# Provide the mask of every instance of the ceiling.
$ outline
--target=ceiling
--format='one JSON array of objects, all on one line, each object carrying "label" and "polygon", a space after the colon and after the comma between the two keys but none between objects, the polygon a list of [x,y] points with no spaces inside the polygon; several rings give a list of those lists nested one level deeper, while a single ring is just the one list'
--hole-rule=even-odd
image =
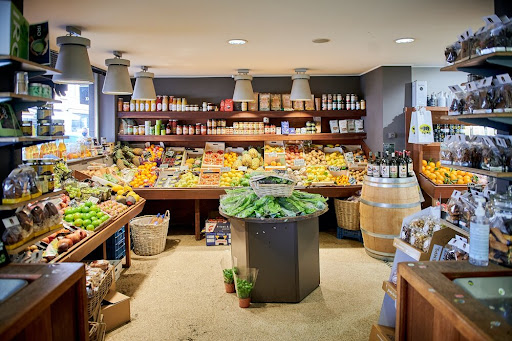
[{"label": "ceiling", "polygon": [[[131,60],[130,75],[137,71],[141,65],[148,65],[157,77],[174,76],[226,76],[234,74],[237,68],[249,68],[252,75],[290,75],[296,67],[306,67],[311,75],[359,75],[381,65],[439,66],[444,64],[444,47],[455,40],[458,34],[470,27],[475,31],[483,24],[481,17],[494,13],[492,0],[357,0],[258,0],[254,1],[228,0],[190,0],[184,1],[150,0],[143,1],[129,0],[24,0],[24,15],[30,23],[50,21],[51,48],[58,50],[55,41],[57,36],[65,35],[64,26],[69,25],[82,26],[82,36],[91,39],[89,54],[92,65],[105,69],[104,60],[112,57],[111,50],[124,51],[123,58]],[[235,46],[226,43],[231,38],[248,39],[247,45]],[[394,39],[413,36],[417,40],[410,44],[395,44]],[[325,44],[313,44],[312,39],[327,38],[332,41]]]}]

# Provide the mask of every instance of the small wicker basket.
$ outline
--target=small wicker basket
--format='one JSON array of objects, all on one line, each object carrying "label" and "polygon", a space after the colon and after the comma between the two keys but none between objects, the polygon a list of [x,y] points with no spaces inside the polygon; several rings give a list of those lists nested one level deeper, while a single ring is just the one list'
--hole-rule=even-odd
[{"label": "small wicker basket", "polygon": [[359,202],[350,201],[337,199],[334,199],[335,205],[335,209],[338,227],[349,230],[360,230],[360,223]]},{"label": "small wicker basket", "polygon": [[133,241],[134,253],[140,256],[147,256],[156,255],[162,252],[165,248],[166,240],[170,217],[170,213],[167,209],[163,221],[159,224],[149,224],[151,220],[156,216],[148,215],[132,219],[130,223],[131,234]]},{"label": "small wicker basket", "polygon": [[105,274],[98,287],[98,290],[94,292],[92,296],[89,297],[88,304],[88,314],[90,318],[96,315],[100,308],[101,303],[108,292],[114,280],[114,275],[113,266],[109,266]]},{"label": "small wicker basket", "polygon": [[[258,197],[268,196],[279,197],[288,197],[292,195],[295,186],[297,182],[296,180],[289,177],[282,176],[275,174],[267,175],[256,176],[252,177],[250,181],[250,185],[253,190]],[[274,177],[279,178],[290,181],[293,183],[287,184],[264,184],[259,182],[269,177]]]}]

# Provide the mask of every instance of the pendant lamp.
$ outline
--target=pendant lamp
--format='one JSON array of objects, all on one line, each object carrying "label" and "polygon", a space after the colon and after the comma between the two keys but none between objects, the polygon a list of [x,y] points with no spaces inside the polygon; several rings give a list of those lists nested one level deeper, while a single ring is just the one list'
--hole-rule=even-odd
[{"label": "pendant lamp", "polygon": [[66,30],[70,35],[58,37],[56,41],[60,48],[57,59],[55,68],[62,72],[53,76],[53,82],[59,84],[93,84],[93,74],[87,50],[90,46],[90,40],[86,38],[80,37],[81,31],[79,28],[67,25]]},{"label": "pendant lamp", "polygon": [[105,60],[105,65],[108,67],[106,77],[103,86],[102,93],[110,95],[129,95],[133,93],[133,89],[128,71],[128,66],[130,66],[130,61],[125,59],[121,59],[122,53],[118,51],[113,52],[115,58]]},{"label": "pendant lamp", "polygon": [[310,76],[304,73],[308,70],[305,68],[297,68],[295,70],[296,74],[292,76],[292,80],[293,80],[291,92],[290,99],[294,101],[299,100],[311,100],[311,92],[310,88],[309,83]]},{"label": "pendant lamp", "polygon": [[254,102],[254,95],[251,80],[252,82],[252,76],[248,75],[249,71],[248,69],[238,69],[238,75],[233,76],[236,82],[233,97],[233,101],[238,102]]},{"label": "pendant lamp", "polygon": [[139,100],[156,100],[156,94],[153,82],[154,73],[147,72],[148,68],[147,66],[142,66],[142,71],[135,73],[136,80],[134,89],[132,99]]}]

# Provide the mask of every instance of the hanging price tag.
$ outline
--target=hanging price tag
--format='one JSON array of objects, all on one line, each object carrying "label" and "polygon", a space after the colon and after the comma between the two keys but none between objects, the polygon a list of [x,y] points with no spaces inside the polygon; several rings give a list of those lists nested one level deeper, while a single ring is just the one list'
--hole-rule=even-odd
[{"label": "hanging price tag", "polygon": [[305,166],[306,164],[305,165],[305,160],[303,159],[295,159],[294,162],[294,166],[301,167]]},{"label": "hanging price tag", "polygon": [[231,167],[221,167],[220,170],[222,172],[229,172],[231,171]]}]

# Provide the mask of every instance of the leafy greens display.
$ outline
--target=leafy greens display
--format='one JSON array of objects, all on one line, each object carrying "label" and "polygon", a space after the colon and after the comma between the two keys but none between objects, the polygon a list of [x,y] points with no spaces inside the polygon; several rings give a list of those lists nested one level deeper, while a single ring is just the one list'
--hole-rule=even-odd
[{"label": "leafy greens display", "polygon": [[290,197],[280,197],[266,196],[259,198],[251,188],[242,188],[241,189],[227,190],[227,194],[220,199],[220,209],[227,215],[242,218],[256,217],[257,218],[279,218],[292,217],[311,214],[317,211],[324,210],[327,206],[327,199],[318,194],[314,194],[301,191],[294,191]]}]

